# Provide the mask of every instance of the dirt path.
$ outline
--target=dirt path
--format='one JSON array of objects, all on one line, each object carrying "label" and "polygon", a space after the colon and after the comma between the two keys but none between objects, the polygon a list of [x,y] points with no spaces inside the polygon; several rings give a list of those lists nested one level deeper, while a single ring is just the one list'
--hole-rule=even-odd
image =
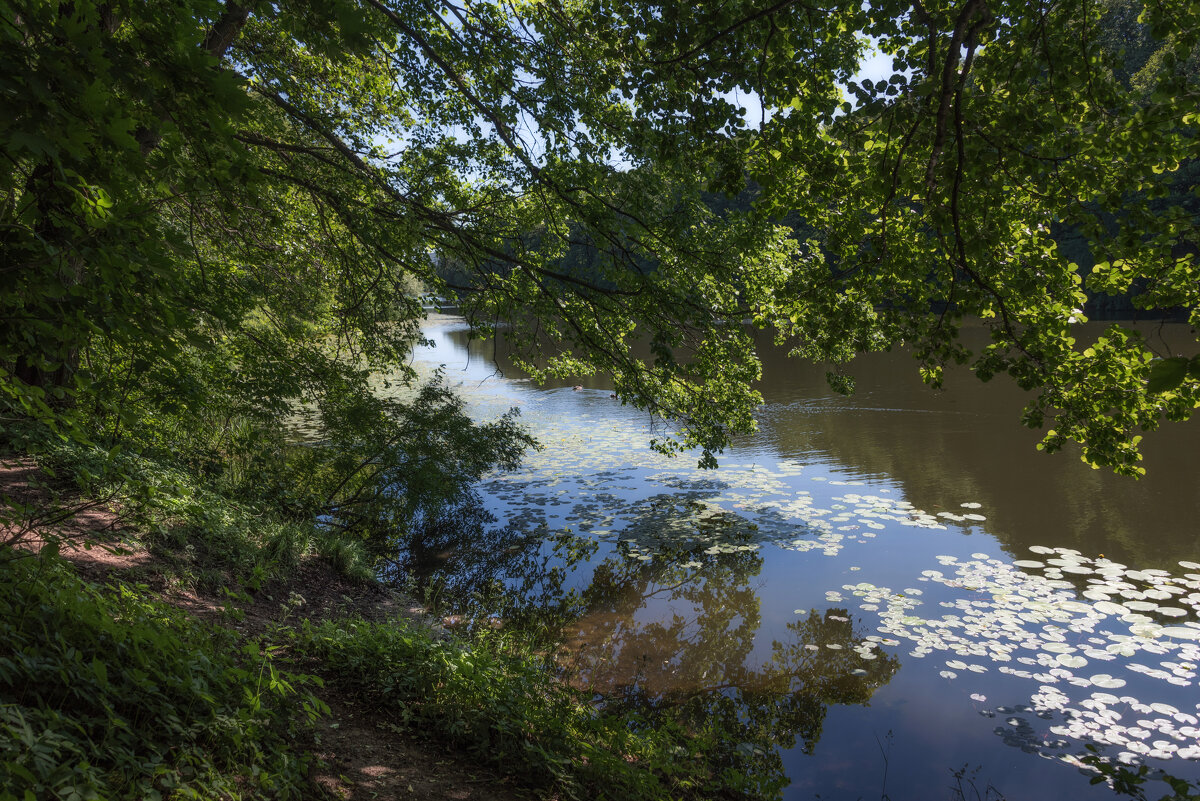
[{"label": "dirt path", "polygon": [[[323,764],[314,772],[315,796],[325,795],[339,801],[386,801],[394,799],[465,801],[516,801],[530,797],[507,785],[502,777],[429,740],[418,738],[396,725],[377,710],[369,709],[331,684],[316,693],[331,707],[331,714],[318,723],[314,752]],[[298,567],[287,584],[273,583],[255,595],[253,603],[241,607],[246,617],[233,624],[224,604],[189,591],[167,591],[162,598],[196,615],[234,628],[251,637],[263,633],[268,625],[287,616],[290,623],[307,618],[316,621],[349,614],[380,622],[401,617],[416,618],[434,626],[420,607],[385,589],[346,583],[318,559],[312,558]],[[122,555],[97,548],[65,551],[63,555],[80,569],[81,574],[97,579],[117,579],[132,568],[140,577],[153,568],[153,559],[143,551],[127,547]],[[296,593],[304,598],[303,605],[288,612],[286,603]]]},{"label": "dirt path", "polygon": [[[277,582],[263,587],[248,604],[239,605],[241,614],[230,614],[228,601],[169,586],[156,558],[138,544],[123,540],[119,517],[101,505],[92,506],[63,521],[56,514],[24,524],[19,546],[36,552],[43,544],[38,532],[50,527],[67,537],[60,552],[86,580],[98,582],[129,580],[148,585],[166,601],[198,617],[233,628],[246,636],[256,636],[286,616],[290,624],[306,618],[318,621],[351,614],[380,622],[402,618],[418,619],[436,630],[437,624],[414,602],[381,586],[353,584],[342,579],[320,559],[311,556],[296,567],[286,583]],[[434,801],[526,801],[530,796],[506,784],[506,780],[459,754],[402,729],[377,710],[366,708],[351,696],[330,685],[316,693],[331,707],[331,714],[317,724],[314,751],[321,763],[313,774],[313,797],[351,801],[429,800]],[[9,462],[0,467],[0,497],[32,507],[45,498],[45,490],[31,485],[35,468]],[[11,523],[0,521],[0,535],[12,533]],[[101,546],[82,544],[88,537],[105,543]]]},{"label": "dirt path", "polygon": [[332,715],[322,723],[317,752],[326,765],[313,779],[333,797],[345,801],[368,801],[372,799],[453,799],[457,801],[508,801],[526,796],[518,795],[493,774],[464,762],[458,754],[440,751],[426,743],[419,743],[389,722],[351,700],[334,694],[326,698],[332,709]]}]

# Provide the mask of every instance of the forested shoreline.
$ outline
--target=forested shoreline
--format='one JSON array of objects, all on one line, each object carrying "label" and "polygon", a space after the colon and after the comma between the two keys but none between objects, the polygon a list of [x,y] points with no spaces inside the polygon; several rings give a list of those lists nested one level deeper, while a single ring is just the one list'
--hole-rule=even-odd
[{"label": "forested shoreline", "polygon": [[[705,723],[697,709],[651,710],[636,697],[602,708],[560,681],[548,656],[553,630],[492,631],[480,620],[463,636],[330,614],[305,624],[301,598],[260,631],[238,631],[238,615],[312,563],[365,593],[382,580],[407,581],[399,558],[443,528],[480,526],[474,485],[539,446],[515,412],[474,420],[440,373],[420,376],[411,364],[431,298],[452,298],[479,338],[505,328],[514,364],[537,380],[607,375],[614,399],[644,411],[660,426],[650,447],[712,468],[737,436],[754,430],[762,363],[751,326],[801,359],[823,363],[835,390],[854,390],[844,366],[858,354],[907,347],[924,382],[938,388],[947,365],[966,365],[982,381],[1004,373],[1032,394],[1018,424],[1044,430],[1041,449],[1077,447],[1087,464],[1137,477],[1142,433],[1186,421],[1200,403],[1200,354],[1166,351],[1133,327],[1115,324],[1084,348],[1071,329],[1102,304],[1199,323],[1200,6],[1193,0],[1020,3],[1003,1],[661,4],[608,0],[528,3],[352,1],[134,3],[128,0],[0,3],[0,461],[8,477],[0,523],[0,798],[320,797],[313,735],[323,715],[322,680],[390,713],[401,729],[435,736],[543,795],[624,798],[777,797],[785,783],[777,753],[740,734],[735,713]],[[121,576],[77,575],[67,559],[80,548],[135,549],[149,565]],[[222,607],[216,625],[168,602],[182,591]],[[289,426],[297,408],[309,413],[320,436],[298,444]],[[968,349],[959,331],[981,320],[989,342]],[[861,73],[872,50],[891,58],[881,77]]]}]

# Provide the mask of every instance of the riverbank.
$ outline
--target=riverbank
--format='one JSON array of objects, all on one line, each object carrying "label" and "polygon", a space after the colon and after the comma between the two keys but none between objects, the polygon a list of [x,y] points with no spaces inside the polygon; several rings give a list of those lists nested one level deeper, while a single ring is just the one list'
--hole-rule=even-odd
[{"label": "riverbank", "polygon": [[0,758],[0,798],[404,798],[449,799],[738,797],[738,776],[704,758],[713,741],[704,734],[599,711],[557,679],[545,660],[509,632],[455,632],[445,627],[421,605],[364,574],[355,546],[271,517],[264,509],[202,493],[200,505],[158,502],[155,512],[118,490],[85,494],[69,464],[40,465],[30,458],[9,456],[0,475],[5,544],[0,553]]},{"label": "riverbank", "polygon": [[[269,742],[263,736],[249,754],[265,762],[291,762],[305,770],[252,787],[256,765],[226,758],[206,776],[199,776],[192,759],[171,775],[170,756],[130,749],[122,756],[107,738],[90,742],[86,759],[95,769],[111,768],[102,780],[83,772],[74,782],[66,781],[69,727],[37,726],[35,718],[57,705],[50,687],[17,687],[11,671],[35,651],[53,660],[54,632],[46,631],[40,641],[7,640],[0,658],[4,707],[0,798],[20,798],[22,787],[38,798],[68,797],[73,789],[109,789],[102,797],[147,797],[175,795],[326,798],[346,801],[380,798],[451,799],[466,801],[512,801],[530,796],[513,788],[514,781],[486,768],[460,749],[412,733],[384,710],[373,708],[334,681],[320,680],[320,664],[287,647],[288,633],[299,627],[349,619],[422,628],[431,638],[450,636],[418,603],[380,584],[340,574],[328,557],[306,552],[252,592],[199,587],[182,576],[178,564],[160,550],[148,548],[117,507],[81,497],[66,497],[30,459],[9,460],[0,472],[0,495],[7,499],[9,537],[16,533],[11,516],[15,506],[27,506],[20,546],[0,551],[0,580],[8,586],[5,622],[13,627],[12,612],[50,614],[50,609],[31,610],[29,585],[43,590],[43,597],[65,609],[102,611],[117,598],[133,599],[154,618],[169,619],[178,642],[198,633],[251,656],[234,676],[247,696],[259,691],[263,674],[293,686],[280,699],[304,699],[278,726],[292,736]],[[122,664],[101,651],[87,654],[88,638],[70,637],[61,643],[76,652],[69,661],[85,665],[100,682],[91,704],[110,710],[106,725],[119,720],[134,665]],[[153,770],[113,769],[104,761],[130,757]],[[54,722],[66,724],[73,702],[67,700]],[[125,620],[136,639],[141,619],[135,615]],[[256,660],[268,670],[257,675],[245,669]],[[57,554],[43,552],[47,542],[57,543]],[[205,658],[205,648],[195,647],[192,657]],[[24,580],[26,593],[16,592],[16,580]],[[13,722],[27,722],[27,732],[18,731]],[[191,729],[202,723],[202,714],[190,720]],[[305,706],[322,713],[309,717]],[[202,745],[220,746],[210,738]]]}]

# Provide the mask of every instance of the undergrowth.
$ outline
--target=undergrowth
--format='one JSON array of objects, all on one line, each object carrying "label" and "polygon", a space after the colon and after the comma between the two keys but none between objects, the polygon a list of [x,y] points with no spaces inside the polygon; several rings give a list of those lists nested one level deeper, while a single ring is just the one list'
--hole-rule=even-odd
[{"label": "undergrowth", "polygon": [[148,596],[140,587],[121,584],[98,589],[83,583],[51,553],[25,560],[0,553],[0,800],[21,799],[299,798],[311,759],[302,745],[310,725],[326,706],[308,688],[317,678],[280,671],[259,642],[240,643],[232,631],[202,623]]},{"label": "undergrowth", "polygon": [[399,621],[381,624],[355,619],[303,624],[289,633],[294,649],[317,660],[327,678],[385,710],[395,725],[435,736],[535,788],[553,789],[559,797],[574,799],[668,799],[762,797],[756,790],[772,795],[777,788],[752,788],[747,777],[734,769],[714,770],[711,752],[717,747],[714,732],[690,731],[668,719],[647,720],[630,713],[610,714],[596,708],[581,694],[558,682],[534,654],[507,652],[484,643],[441,637],[419,626]]},{"label": "undergrowth", "polygon": [[41,465],[77,488],[86,497],[110,497],[124,528],[137,532],[138,539],[159,561],[159,569],[175,582],[203,592],[216,593],[233,585],[255,590],[268,580],[287,577],[305,555],[314,553],[327,560],[339,575],[362,584],[374,580],[373,558],[367,552],[362,539],[323,527],[312,518],[297,518],[283,513],[266,498],[256,497],[243,485],[234,487],[168,461],[121,452],[115,454],[100,448],[68,444],[45,450],[38,459]]},{"label": "undergrowth", "polygon": [[[54,536],[39,556],[0,544],[0,801],[71,799],[295,798],[319,793],[307,778],[313,761],[305,746],[314,722],[327,709],[306,672],[316,673],[381,710],[381,725],[439,739],[524,785],[563,799],[677,799],[774,797],[779,791],[727,759],[729,735],[711,726],[629,711],[602,710],[559,680],[530,637],[507,631],[454,637],[403,621],[371,623],[356,619],[278,624],[261,640],[248,641],[231,629],[203,623],[156,599],[145,584],[117,583],[101,588],[82,582],[60,558]],[[154,568],[172,582],[242,602],[269,580],[286,580],[302,559],[317,554],[342,576],[374,582],[377,559],[370,537],[323,524],[320,518],[287,513],[247,484],[205,475],[178,461],[77,445],[43,449],[38,462],[82,498],[105,497],[131,532],[157,556]]]}]

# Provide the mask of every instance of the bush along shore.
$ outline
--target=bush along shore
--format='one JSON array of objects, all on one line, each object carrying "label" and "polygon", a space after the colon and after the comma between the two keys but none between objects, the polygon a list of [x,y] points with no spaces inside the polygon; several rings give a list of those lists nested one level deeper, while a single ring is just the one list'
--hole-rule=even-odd
[{"label": "bush along shore", "polygon": [[0,565],[0,799],[340,798],[399,797],[506,799],[514,797],[648,799],[771,797],[780,785],[736,763],[736,744],[702,724],[599,705],[557,676],[543,639],[508,630],[454,633],[377,578],[380,561],[371,556],[370,539],[278,510],[271,481],[257,499],[241,483],[238,491],[177,464],[72,445],[3,456],[4,534]]}]

